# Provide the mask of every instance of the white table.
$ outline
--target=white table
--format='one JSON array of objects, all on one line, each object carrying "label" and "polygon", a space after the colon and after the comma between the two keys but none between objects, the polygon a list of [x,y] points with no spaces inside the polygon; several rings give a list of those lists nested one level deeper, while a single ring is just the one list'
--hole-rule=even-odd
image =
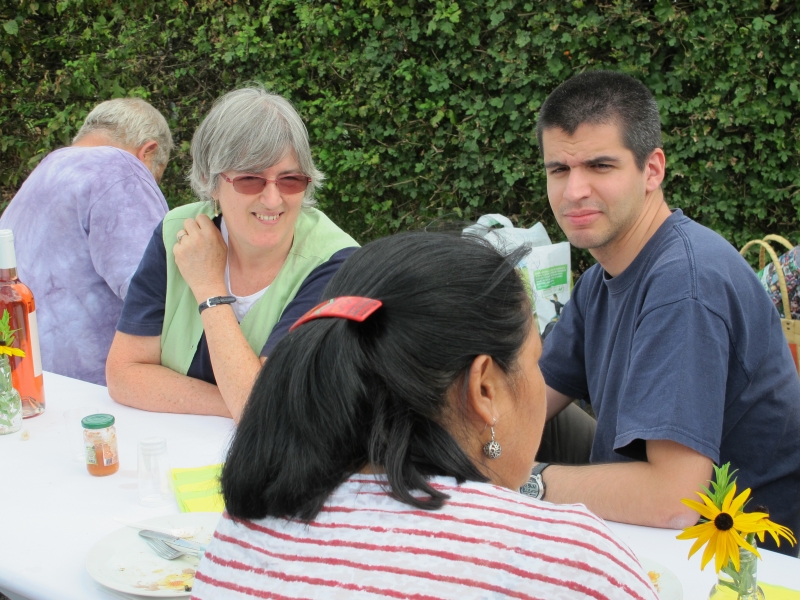
[{"label": "white table", "polygon": [[[85,557],[97,541],[122,526],[112,518],[120,517],[135,521],[179,512],[176,502],[161,508],[145,508],[137,503],[137,441],[145,437],[158,436],[166,438],[171,467],[196,467],[222,462],[233,427],[231,418],[151,413],[119,405],[109,398],[107,388],[45,372],[46,410],[41,416],[24,420],[22,431],[0,437],[0,590],[14,600],[18,597],[47,600],[88,600],[113,598],[95,584],[84,567]],[[67,409],[81,405],[95,405],[115,416],[121,469],[115,475],[93,478],[84,466],[69,457],[63,414]],[[24,442],[21,434],[27,430],[31,436]]]},{"label": "white table", "polygon": [[[699,570],[703,548],[698,551],[691,560],[687,560],[688,552],[694,540],[683,541],[675,539],[680,530],[657,529],[610,522],[606,523],[638,556],[649,558],[670,569],[682,583],[685,600],[707,600],[709,592],[717,579],[714,571],[713,558],[704,571]],[[758,577],[760,581],[775,585],[779,585],[800,591],[800,560],[762,549],[759,552],[764,560],[758,561]]]},{"label": "white table", "polygon": [[[232,431],[232,421],[225,418],[151,413],[120,406],[109,398],[106,388],[52,374],[45,373],[46,408],[44,415],[24,421],[22,431],[0,437],[0,590],[12,599],[51,600],[109,600],[114,597],[97,586],[84,569],[85,557],[99,539],[121,527],[114,517],[138,520],[179,512],[176,503],[160,508],[144,508],[137,502],[136,445],[138,440],[150,436],[166,437],[172,467],[194,467],[222,462]],[[115,416],[119,443],[120,469],[115,475],[99,478],[88,475],[84,466],[67,455],[67,445],[62,415],[69,408],[88,404],[95,405]],[[690,561],[685,560],[691,543],[674,539],[677,532],[610,523],[612,529],[640,556],[647,557],[669,568],[681,580],[686,600],[704,600],[716,578],[710,565],[702,573],[699,568],[699,553]],[[769,583],[800,589],[800,561],[763,550],[759,568],[759,578]],[[30,439],[22,440],[23,431],[28,431]]]}]

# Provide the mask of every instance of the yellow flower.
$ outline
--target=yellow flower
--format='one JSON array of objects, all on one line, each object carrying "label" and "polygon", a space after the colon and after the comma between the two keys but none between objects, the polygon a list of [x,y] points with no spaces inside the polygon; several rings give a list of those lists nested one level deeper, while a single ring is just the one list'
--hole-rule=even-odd
[{"label": "yellow flower", "polygon": [[686,539],[697,538],[689,553],[689,559],[702,545],[707,544],[701,563],[701,569],[705,568],[711,558],[715,556],[715,567],[717,574],[731,559],[737,572],[740,568],[739,547],[743,547],[760,557],[756,548],[747,542],[741,534],[758,533],[767,530],[774,536],[773,529],[764,523],[768,514],[762,512],[746,513],[740,511],[751,492],[748,488],[734,499],[736,488],[735,482],[725,497],[721,508],[718,508],[707,495],[697,492],[703,503],[685,499],[681,502],[695,510],[709,521],[685,529],[683,533],[678,535],[677,539]]},{"label": "yellow flower", "polygon": [[767,531],[779,546],[779,537],[785,537],[792,545],[797,544],[793,534],[788,528],[770,521],[766,512],[757,511],[750,513],[744,513],[743,508],[750,495],[749,488],[736,497],[736,480],[731,478],[736,471],[729,472],[730,462],[719,467],[714,465],[714,479],[709,483],[714,492],[704,488],[708,495],[697,492],[703,503],[685,499],[681,502],[700,513],[702,522],[684,530],[677,539],[696,539],[689,553],[689,558],[706,543],[701,563],[702,570],[714,556],[717,574],[723,569],[736,583],[741,566],[739,552],[739,548],[744,548],[761,558],[754,545],[756,535],[762,543]]},{"label": "yellow flower", "polygon": [[779,536],[785,537],[794,546],[797,542],[791,530],[786,527],[773,522],[766,518],[763,518],[758,524],[760,529],[755,532],[758,537],[759,541],[763,543],[765,536],[765,532],[768,532],[774,540],[777,546],[780,546]]},{"label": "yellow flower", "polygon": [[25,357],[25,352],[19,349],[12,347],[0,345],[0,354],[8,354],[6,355]]}]

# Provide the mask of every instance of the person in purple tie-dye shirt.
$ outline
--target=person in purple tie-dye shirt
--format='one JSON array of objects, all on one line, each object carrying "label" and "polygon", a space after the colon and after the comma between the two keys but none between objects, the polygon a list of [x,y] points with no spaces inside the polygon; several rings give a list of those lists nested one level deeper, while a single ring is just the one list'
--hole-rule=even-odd
[{"label": "person in purple tie-dye shirt", "polygon": [[0,228],[14,230],[19,276],[32,290],[36,300],[43,369],[94,383],[105,385],[105,363],[129,284],[153,231],[167,212],[167,204],[158,186],[172,148],[172,140],[167,121],[154,107],[140,99],[126,98],[103,102],[90,112],[71,146],[49,153],[28,177],[0,219]]}]

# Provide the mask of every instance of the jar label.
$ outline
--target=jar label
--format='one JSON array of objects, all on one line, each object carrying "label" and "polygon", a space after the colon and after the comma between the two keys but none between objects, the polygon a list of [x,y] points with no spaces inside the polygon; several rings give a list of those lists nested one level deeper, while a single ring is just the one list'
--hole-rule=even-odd
[{"label": "jar label", "polygon": [[117,457],[116,453],[112,452],[110,445],[106,444],[101,444],[98,448],[99,452],[97,452],[98,457],[98,461],[101,465],[106,466],[114,465],[117,461]]},{"label": "jar label", "polygon": [[97,465],[97,456],[94,445],[86,445],[85,449],[86,451],[86,463],[88,464]]},{"label": "jar label", "polygon": [[102,443],[95,445],[86,445],[86,463],[92,465],[109,466],[118,463],[118,457],[109,444]]}]

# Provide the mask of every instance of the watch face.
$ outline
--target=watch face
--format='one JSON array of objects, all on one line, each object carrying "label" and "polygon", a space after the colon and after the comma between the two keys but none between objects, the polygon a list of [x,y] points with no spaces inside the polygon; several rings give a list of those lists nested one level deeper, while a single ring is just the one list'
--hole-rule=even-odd
[{"label": "watch face", "polygon": [[520,489],[520,493],[527,495],[531,497],[539,499],[542,494],[540,479],[541,475],[532,475],[529,479],[527,483],[523,485]]}]

